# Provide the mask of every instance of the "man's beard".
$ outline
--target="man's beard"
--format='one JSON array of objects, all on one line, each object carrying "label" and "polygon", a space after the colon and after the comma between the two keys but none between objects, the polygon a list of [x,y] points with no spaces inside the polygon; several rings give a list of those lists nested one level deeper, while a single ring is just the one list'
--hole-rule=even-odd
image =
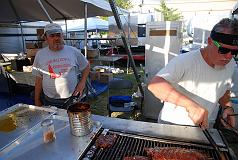
[{"label": "man's beard", "polygon": [[216,65],[213,67],[217,70],[221,70],[225,68],[225,66],[217,65]]},{"label": "man's beard", "polygon": [[55,43],[57,44],[53,44],[55,45],[53,46],[55,50],[61,50],[63,47],[63,43]]}]

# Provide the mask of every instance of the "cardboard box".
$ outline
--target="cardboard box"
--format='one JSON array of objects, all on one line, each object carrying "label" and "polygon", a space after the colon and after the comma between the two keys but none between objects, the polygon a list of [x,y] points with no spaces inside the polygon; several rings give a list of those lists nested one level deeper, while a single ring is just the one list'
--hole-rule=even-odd
[{"label": "cardboard box", "polygon": [[107,83],[111,80],[113,79],[113,73],[100,73],[100,82],[103,83]]},{"label": "cardboard box", "polygon": [[100,72],[94,71],[90,71],[90,79],[93,81],[99,81],[100,79]]}]

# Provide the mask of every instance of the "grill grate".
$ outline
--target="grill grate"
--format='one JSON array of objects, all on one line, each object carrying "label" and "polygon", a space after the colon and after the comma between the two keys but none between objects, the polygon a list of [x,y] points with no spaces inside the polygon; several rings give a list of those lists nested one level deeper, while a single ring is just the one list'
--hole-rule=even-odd
[{"label": "grill grate", "polygon": [[[88,152],[85,154],[83,160],[86,156],[87,158],[85,159],[100,160],[121,160],[126,156],[136,156],[134,155],[146,156],[146,154],[144,150],[144,148],[165,147],[176,147],[181,148],[192,149],[197,150],[203,153],[209,157],[208,160],[215,160],[219,159],[214,149],[210,146],[209,146],[202,144],[197,144],[185,142],[181,142],[172,140],[160,139],[151,137],[147,137],[139,135],[130,134],[118,132],[110,131],[109,130],[108,134],[116,134],[117,138],[115,142],[112,147],[104,149],[97,148],[95,147],[95,143],[91,145]],[[228,152],[225,149],[223,152],[226,159],[228,160],[229,158]]]}]

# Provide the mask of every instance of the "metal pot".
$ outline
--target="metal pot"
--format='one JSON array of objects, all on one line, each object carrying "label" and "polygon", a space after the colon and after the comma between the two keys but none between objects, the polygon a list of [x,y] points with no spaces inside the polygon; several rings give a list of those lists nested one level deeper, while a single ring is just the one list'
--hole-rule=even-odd
[{"label": "metal pot", "polygon": [[69,117],[70,127],[70,128],[72,135],[77,136],[83,136],[88,134],[92,131],[92,127],[91,114],[90,106],[88,103],[82,102],[78,102],[69,106],[67,112]]}]

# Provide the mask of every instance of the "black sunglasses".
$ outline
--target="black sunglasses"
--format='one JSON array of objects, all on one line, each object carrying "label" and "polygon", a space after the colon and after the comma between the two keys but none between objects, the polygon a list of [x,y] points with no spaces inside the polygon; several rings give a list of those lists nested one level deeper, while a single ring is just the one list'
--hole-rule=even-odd
[{"label": "black sunglasses", "polygon": [[230,52],[232,53],[230,54],[236,57],[238,53],[238,50],[234,50],[223,47],[216,41],[213,40],[213,43],[216,44],[214,45],[218,47],[218,52],[221,54],[226,54]]}]

